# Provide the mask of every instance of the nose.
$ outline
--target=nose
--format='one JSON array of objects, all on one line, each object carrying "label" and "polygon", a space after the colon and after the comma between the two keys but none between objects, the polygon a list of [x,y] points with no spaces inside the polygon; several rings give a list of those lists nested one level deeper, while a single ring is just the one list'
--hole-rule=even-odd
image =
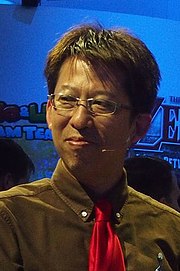
[{"label": "nose", "polygon": [[92,127],[93,122],[93,118],[91,114],[89,113],[88,109],[85,104],[79,103],[77,107],[75,108],[71,118],[70,120],[70,124],[75,128],[78,130],[86,128],[88,128]]}]

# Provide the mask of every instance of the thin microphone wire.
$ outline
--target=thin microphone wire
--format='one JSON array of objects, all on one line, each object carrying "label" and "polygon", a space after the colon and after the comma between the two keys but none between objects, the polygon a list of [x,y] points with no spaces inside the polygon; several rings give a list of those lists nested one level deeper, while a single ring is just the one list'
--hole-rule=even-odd
[{"label": "thin microphone wire", "polygon": [[102,154],[104,152],[114,152],[116,150],[112,149],[103,149],[101,150]]},{"label": "thin microphone wire", "polygon": [[[104,152],[115,152],[117,150],[113,149],[105,149],[105,148],[101,150],[102,154]],[[126,140],[126,144],[128,144],[130,142],[130,138],[129,136]]]}]

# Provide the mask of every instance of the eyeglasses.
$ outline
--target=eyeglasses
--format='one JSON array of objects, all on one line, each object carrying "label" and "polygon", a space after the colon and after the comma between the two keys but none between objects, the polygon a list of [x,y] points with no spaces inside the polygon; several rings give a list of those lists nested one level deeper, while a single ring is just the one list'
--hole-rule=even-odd
[{"label": "eyeglasses", "polygon": [[[58,94],[52,94],[48,95],[48,99],[51,100],[52,104],[54,108],[57,112],[59,114],[64,114],[68,115],[70,113],[77,107],[81,105],[87,107],[88,111],[93,114],[96,115],[111,115],[121,109],[132,110],[131,106],[118,103],[109,100],[93,98],[83,99],[78,98],[70,95],[65,95],[60,93]],[[81,102],[85,102],[85,100],[87,105],[85,105]]]}]

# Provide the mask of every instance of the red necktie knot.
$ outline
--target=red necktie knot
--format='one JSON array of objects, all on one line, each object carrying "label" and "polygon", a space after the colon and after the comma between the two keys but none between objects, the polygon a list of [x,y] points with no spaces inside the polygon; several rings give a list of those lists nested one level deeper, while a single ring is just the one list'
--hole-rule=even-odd
[{"label": "red necktie knot", "polygon": [[111,205],[108,201],[104,200],[101,200],[97,202],[95,206],[95,220],[96,222],[101,221],[110,221],[111,214],[112,210],[112,206]]}]

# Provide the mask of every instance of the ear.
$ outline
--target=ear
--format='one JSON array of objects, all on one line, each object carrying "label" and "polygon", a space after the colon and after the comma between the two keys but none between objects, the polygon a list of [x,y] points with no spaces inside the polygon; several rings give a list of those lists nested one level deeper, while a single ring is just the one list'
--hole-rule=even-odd
[{"label": "ear", "polygon": [[51,131],[52,123],[51,119],[52,121],[52,115],[51,117],[52,113],[52,104],[50,100],[47,101],[46,110],[46,119],[48,126],[48,127]]},{"label": "ear", "polygon": [[132,132],[130,138],[131,136],[131,144],[134,144],[139,140],[144,137],[149,128],[152,118],[150,114],[144,113],[145,114],[141,114],[137,115],[137,116],[133,122],[132,127]]}]

